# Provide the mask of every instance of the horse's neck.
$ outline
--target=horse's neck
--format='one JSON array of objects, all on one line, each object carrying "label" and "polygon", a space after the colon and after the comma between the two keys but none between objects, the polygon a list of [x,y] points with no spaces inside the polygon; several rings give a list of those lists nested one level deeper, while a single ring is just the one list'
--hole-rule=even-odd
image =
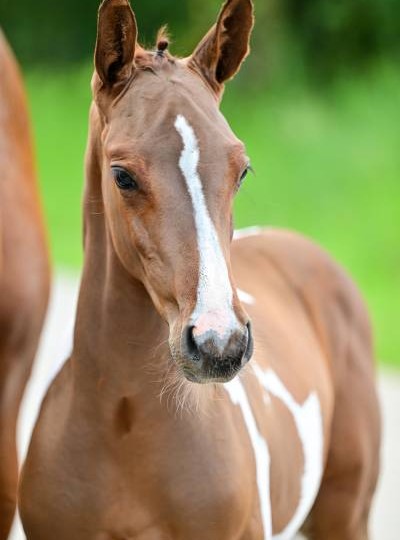
[{"label": "horse's neck", "polygon": [[74,342],[73,361],[76,366],[76,377],[92,377],[97,380],[107,378],[108,383],[115,386],[132,381],[140,386],[147,382],[162,378],[162,374],[168,355],[168,331],[166,325],[157,312],[148,294],[142,284],[131,277],[119,261],[106,229],[105,218],[102,209],[100,187],[88,178],[85,197],[85,260],[78,305]]}]

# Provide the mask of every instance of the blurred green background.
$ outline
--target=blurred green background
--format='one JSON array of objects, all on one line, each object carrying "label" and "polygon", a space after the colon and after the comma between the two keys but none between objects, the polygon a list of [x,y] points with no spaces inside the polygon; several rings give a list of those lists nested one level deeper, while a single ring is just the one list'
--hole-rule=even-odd
[{"label": "blurred green background", "polygon": [[[370,306],[375,325],[379,358],[385,363],[400,366],[400,105],[400,6],[398,0],[255,0],[257,23],[252,42],[252,54],[226,93],[222,109],[238,135],[246,142],[256,175],[248,179],[237,199],[236,222],[238,227],[257,224],[289,227],[305,233],[318,241],[348,269],[360,286]],[[0,22],[22,64],[28,88],[36,138],[39,171],[55,264],[60,268],[79,268],[82,262],[81,241],[81,197],[83,181],[83,161],[87,132],[87,120],[90,97],[91,58],[95,40],[97,0],[35,0],[0,0]],[[219,0],[137,1],[133,2],[139,24],[142,43],[152,47],[157,28],[168,21],[174,41],[172,53],[188,54],[215,19],[220,6]]]}]

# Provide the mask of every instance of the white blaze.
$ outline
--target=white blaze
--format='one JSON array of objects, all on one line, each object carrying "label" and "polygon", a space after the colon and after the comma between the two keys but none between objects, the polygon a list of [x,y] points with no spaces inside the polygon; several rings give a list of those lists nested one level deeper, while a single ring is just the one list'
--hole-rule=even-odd
[{"label": "white blaze", "polygon": [[178,115],[175,122],[175,127],[182,139],[183,147],[179,162],[180,169],[184,177],[194,210],[194,218],[197,235],[199,258],[199,278],[197,292],[197,301],[195,309],[192,315],[192,321],[195,322],[201,315],[217,313],[225,330],[233,327],[238,324],[232,306],[233,293],[226,263],[219,241],[218,236],[208,210],[200,178],[198,172],[198,166],[200,154],[198,142],[193,129],[184,116]]}]

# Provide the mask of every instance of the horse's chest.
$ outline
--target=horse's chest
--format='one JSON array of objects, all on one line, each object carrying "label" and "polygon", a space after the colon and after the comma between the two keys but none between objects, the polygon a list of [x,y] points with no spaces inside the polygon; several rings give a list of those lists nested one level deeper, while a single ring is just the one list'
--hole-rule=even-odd
[{"label": "horse's chest", "polygon": [[243,500],[248,510],[249,500],[246,485],[241,491],[241,486],[224,475],[219,476],[217,472],[213,477],[203,468],[203,477],[190,470],[190,465],[181,461],[181,468],[173,475],[171,470],[165,474],[157,470],[140,473],[135,472],[127,482],[121,480],[115,483],[115,489],[109,490],[110,497],[103,501],[102,509],[98,506],[93,514],[93,539],[97,539],[95,532],[101,522],[101,529],[108,532],[100,540],[185,540],[189,538],[195,540],[230,540],[236,537],[246,518],[246,513],[243,509]]},{"label": "horse's chest", "polygon": [[[215,412],[193,415],[182,421],[177,417],[161,422],[137,436],[136,429],[125,439],[117,439],[115,434],[108,440],[91,440],[83,447],[84,436],[77,436],[66,445],[56,461],[62,461],[64,468],[57,466],[51,474],[53,479],[63,471],[63,478],[58,478],[57,485],[64,485],[62,492],[55,490],[64,500],[55,501],[54,491],[48,503],[47,517],[52,523],[51,508],[62,530],[79,531],[84,518],[86,540],[134,540],[177,540],[191,538],[197,540],[266,539],[289,540],[303,523],[317,494],[322,472],[322,423],[319,403],[315,394],[311,394],[304,404],[297,404],[272,375],[264,381],[267,388],[258,385],[258,392],[249,392],[238,378],[226,386],[224,398],[215,401]],[[76,417],[73,423],[75,427],[80,423]],[[262,406],[255,405],[261,398]]]},{"label": "horse's chest", "polygon": [[298,403],[273,371],[262,371],[255,368],[258,390],[249,388],[238,378],[225,386],[225,405],[218,412],[197,420],[184,430],[175,433],[167,430],[156,446],[150,442],[146,461],[152,464],[150,471],[145,465],[136,472],[142,478],[132,483],[131,489],[151,512],[159,505],[159,514],[168,516],[169,524],[175,531],[180,530],[182,538],[232,538],[242,534],[244,538],[262,538],[266,540],[290,540],[302,527],[317,496],[322,478],[324,458],[324,422],[317,392],[311,390],[304,402]]},{"label": "horse's chest", "polygon": [[[75,453],[76,444],[66,452],[67,456],[63,461],[73,464],[58,482],[68,488],[68,507],[65,500],[58,501],[52,508],[62,508],[57,513],[57,523],[64,522],[63,529],[80,531],[84,512],[85,516],[86,540],[188,540],[230,540],[237,537],[248,515],[252,514],[252,502],[254,498],[253,465],[249,458],[250,442],[245,439],[243,445],[232,446],[232,425],[219,425],[218,414],[211,413],[210,417],[205,416],[201,422],[193,413],[183,421],[177,415],[145,430],[141,423],[123,440],[114,435],[108,440],[91,441],[89,447],[84,449],[78,462],[70,457]],[[81,537],[75,532],[76,539]]]}]

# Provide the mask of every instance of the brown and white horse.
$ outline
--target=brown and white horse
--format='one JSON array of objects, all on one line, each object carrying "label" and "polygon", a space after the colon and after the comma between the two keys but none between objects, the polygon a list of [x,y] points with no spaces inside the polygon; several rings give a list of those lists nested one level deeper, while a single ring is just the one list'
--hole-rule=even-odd
[{"label": "brown and white horse", "polygon": [[[340,268],[320,248],[294,233],[275,230],[251,230],[232,241],[232,202],[250,166],[243,144],[235,137],[218,108],[225,82],[235,74],[247,53],[253,18],[251,0],[227,0],[215,25],[188,59],[178,59],[169,54],[165,37],[160,35],[156,51],[147,51],[138,46],[136,21],[127,0],[105,0],[100,8],[86,168],[85,219],[85,257],[72,354],[48,391],[34,432],[21,483],[20,513],[28,540],[233,540],[290,539],[300,530],[315,540],[367,540],[368,515],[377,479],[380,432],[369,321],[358,292]],[[159,396],[176,392],[181,409],[178,415],[173,400]]]},{"label": "brown and white horse", "polygon": [[7,539],[16,506],[18,472],[16,446],[16,424],[20,403],[36,351],[47,305],[49,284],[49,265],[34,168],[32,146],[24,91],[18,66],[0,30],[0,164],[1,168],[0,187],[0,540]]}]

